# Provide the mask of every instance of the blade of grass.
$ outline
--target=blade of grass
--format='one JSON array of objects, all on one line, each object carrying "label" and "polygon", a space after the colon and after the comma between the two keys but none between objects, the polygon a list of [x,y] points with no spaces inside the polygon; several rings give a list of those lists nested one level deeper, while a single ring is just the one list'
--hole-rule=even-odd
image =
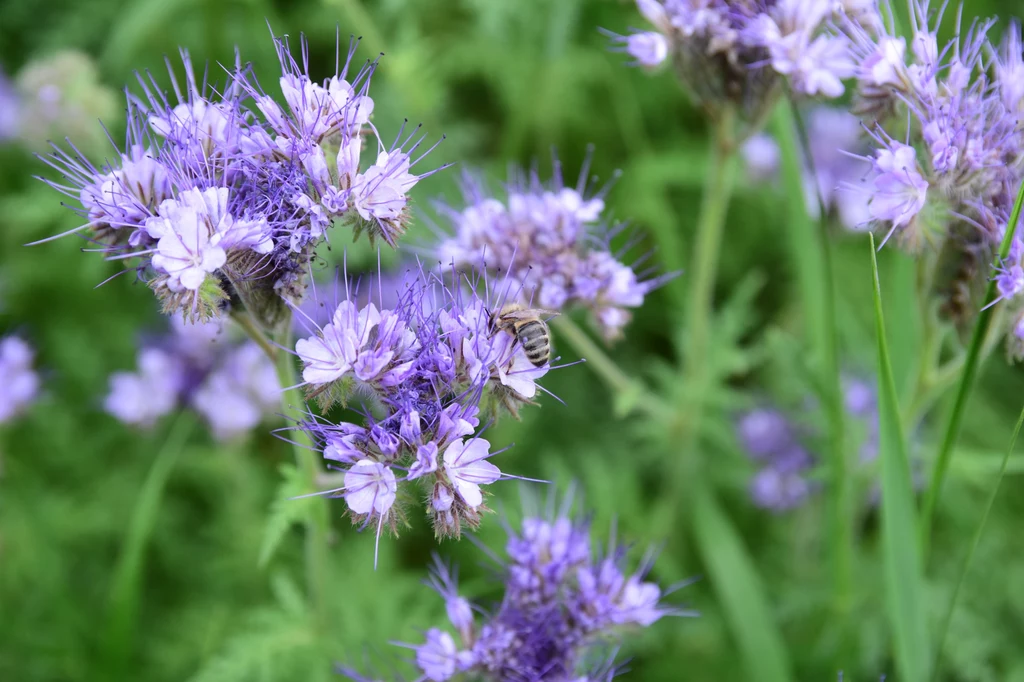
[{"label": "blade of grass", "polygon": [[104,652],[110,679],[121,679],[129,662],[136,632],[139,596],[145,564],[146,551],[161,505],[166,484],[196,425],[196,417],[188,410],[182,410],[175,419],[154,459],[141,489],[131,516],[128,532],[113,578],[109,598],[109,617],[104,644]]},{"label": "blade of grass", "polygon": [[792,679],[791,668],[781,635],[771,614],[759,576],[735,528],[720,507],[711,490],[706,485],[694,486],[692,517],[695,540],[735,639],[745,660],[750,678],[765,682],[785,682]]},{"label": "blade of grass", "polygon": [[1014,429],[1009,446],[1003,456],[1001,465],[974,533],[962,566],[939,631],[933,674],[933,680],[938,680],[939,667],[945,641],[961,588],[970,569],[974,554],[980,542],[987,519],[994,504],[1024,420],[1024,410],[1023,408]]},{"label": "blade of grass", "polygon": [[[989,282],[985,297],[985,307],[979,314],[974,327],[954,405],[948,421],[931,480],[924,497],[920,539],[923,557],[927,558],[934,512],[948,468],[953,449],[958,438],[967,402],[973,387],[981,357],[981,352],[994,310],[997,293],[996,282],[993,277]],[[1024,182],[1019,189],[999,251],[997,263],[1002,262],[1008,255],[1019,222],[1024,201]]]},{"label": "blade of grass", "polygon": [[870,241],[879,372],[878,377],[882,501],[881,507],[883,555],[887,603],[895,648],[895,657],[902,682],[924,682],[929,663],[927,626],[923,609],[921,558],[917,541],[916,509],[896,390],[887,346],[880,285],[873,235]]}]

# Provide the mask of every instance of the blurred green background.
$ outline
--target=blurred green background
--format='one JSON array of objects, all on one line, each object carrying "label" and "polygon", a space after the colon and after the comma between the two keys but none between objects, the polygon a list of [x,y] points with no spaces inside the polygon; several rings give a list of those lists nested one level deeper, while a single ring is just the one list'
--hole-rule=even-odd
[{"label": "blurred green background", "polygon": [[[173,419],[146,433],[129,430],[101,411],[109,373],[134,367],[140,333],[164,328],[151,291],[125,277],[94,288],[117,270],[72,238],[26,249],[21,245],[76,225],[57,194],[31,177],[45,169],[22,145],[0,146],[0,332],[16,331],[35,344],[46,387],[43,399],[20,421],[0,427],[0,680],[315,680],[301,628],[301,537],[296,529],[267,568],[256,567],[266,519],[288,448],[267,433],[224,447],[200,432],[193,436],[170,479],[147,553],[134,640],[125,661],[114,665],[105,651],[111,579],[141,485]],[[538,164],[546,176],[553,147],[574,178],[590,143],[595,145],[593,172],[606,179],[623,170],[608,200],[614,213],[647,235],[637,254],[653,247],[663,271],[685,268],[705,170],[706,126],[668,71],[652,75],[623,65],[597,27],[623,32],[643,22],[632,2],[621,0],[235,0],[53,0],[0,2],[0,63],[9,77],[33,60],[73,47],[95,58],[100,82],[116,91],[146,68],[166,85],[164,57],[186,46],[197,63],[231,64],[236,44],[267,85],[278,75],[270,31],[308,36],[312,76],[325,78],[334,64],[335,29],[364,37],[359,58],[385,53],[372,85],[376,124],[386,140],[406,117],[447,140],[426,162],[485,168],[496,186],[509,163]],[[730,415],[766,396],[794,406],[808,391],[798,370],[802,327],[781,199],[775,189],[741,180],[731,207],[715,298],[724,313],[716,338],[717,358],[733,377],[706,429],[704,461],[747,545],[788,648],[796,680],[836,679],[820,496],[798,511],[776,516],[752,507],[745,492],[753,468],[733,439]],[[638,418],[617,418],[613,397],[585,365],[550,373],[544,383],[567,404],[545,398],[518,423],[505,420],[489,433],[495,445],[516,444],[497,461],[503,470],[565,485],[575,480],[599,530],[615,521],[621,538],[664,547],[653,574],[663,585],[706,573],[689,540],[669,516],[663,472],[677,453]],[[425,521],[381,544],[380,568],[372,570],[373,534],[354,532],[335,500],[332,581],[336,627],[328,656],[352,664],[404,655],[388,641],[420,641],[420,630],[443,621],[443,604],[421,581],[435,543]],[[1024,486],[1015,475],[1005,482],[952,625],[942,680],[1024,682],[1024,577],[1019,553]],[[1024,395],[1024,375],[997,354],[987,364],[942,503],[928,599],[938,617]],[[672,597],[702,612],[700,619],[667,619],[627,640],[621,655],[633,658],[626,680],[750,680],[709,580],[705,578]],[[846,680],[872,680],[892,671],[874,513],[865,512],[856,573],[855,642]],[[842,366],[870,379],[875,360],[867,239],[837,231]],[[611,354],[627,371],[679,390],[672,340],[680,315],[664,291],[651,295]],[[886,297],[897,372],[905,371],[914,357],[914,331],[899,296]],[[461,564],[467,594],[489,599],[482,553],[466,541],[439,547]],[[429,215],[429,197],[454,194],[458,166],[417,185],[418,210]],[[1018,0],[970,0],[967,14],[1019,12]],[[881,254],[883,289],[907,270],[901,256],[889,249]],[[495,510],[518,508],[516,483],[492,485]],[[363,242],[349,249],[350,270],[372,269],[376,257]],[[493,515],[479,534],[484,543],[499,549],[505,536]],[[915,452],[931,455],[933,418],[915,436]],[[421,219],[401,251],[409,254],[430,238]],[[124,139],[119,97],[106,121],[115,140]]]}]

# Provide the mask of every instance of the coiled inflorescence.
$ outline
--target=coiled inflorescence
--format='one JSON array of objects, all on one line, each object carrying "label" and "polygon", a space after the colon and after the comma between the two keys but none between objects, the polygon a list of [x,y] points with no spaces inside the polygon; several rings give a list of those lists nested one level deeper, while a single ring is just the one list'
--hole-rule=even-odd
[{"label": "coiled inflorescence", "polygon": [[[143,95],[128,94],[128,130],[125,148],[116,162],[97,168],[73,147],[69,150],[56,149],[47,161],[65,174],[66,183],[50,183],[79,202],[87,222],[80,227],[111,259],[136,259],[136,270],[157,293],[167,312],[182,312],[191,319],[208,319],[228,304],[242,306],[265,328],[273,331],[287,317],[287,304],[302,301],[309,263],[330,226],[337,222],[393,245],[409,224],[408,192],[421,177],[410,170],[423,157],[411,158],[422,141],[411,134],[385,146],[370,120],[374,104],[367,91],[378,62],[370,62],[348,76],[357,43],[351,43],[345,63],[336,60],[334,74],[320,84],[311,79],[304,40],[300,65],[291,54],[287,39],[275,39],[282,72],[279,83],[286,106],[279,105],[238,61],[220,90],[198,81],[187,51],[182,53],[187,78],[182,86],[171,72],[173,96],[164,93],[152,77],[138,77]],[[373,152],[369,166],[361,161],[366,146]]]},{"label": "coiled inflorescence", "polygon": [[631,55],[639,65],[654,67],[670,59],[682,81],[710,116],[717,119],[728,109],[738,111],[744,124],[740,132],[742,138],[754,132],[774,103],[784,78],[795,93],[807,96],[840,97],[844,92],[843,80],[853,75],[849,41],[842,35],[831,34],[824,30],[830,20],[847,12],[854,12],[870,22],[878,13],[845,6],[864,3],[843,3],[830,0],[637,0],[638,9],[656,30],[624,36],[612,35],[618,49]]},{"label": "coiled inflorescence", "polygon": [[438,211],[449,222],[452,234],[442,240],[435,250],[442,265],[489,274],[492,279],[509,282],[509,289],[520,291],[517,302],[532,307],[561,311],[579,307],[590,311],[598,328],[607,339],[618,338],[631,317],[630,310],[641,305],[646,294],[663,280],[644,279],[611,250],[610,240],[624,229],[622,224],[610,225],[605,213],[604,196],[609,186],[597,192],[589,192],[586,164],[575,187],[564,186],[560,164],[555,160],[553,181],[544,184],[536,173],[515,173],[507,185],[504,200],[489,194],[481,180],[469,174],[463,175],[463,207],[439,204]]},{"label": "coiled inflorescence", "polygon": [[[626,548],[611,541],[607,547],[595,551],[589,520],[572,517],[567,503],[558,513],[526,515],[519,530],[506,526],[508,534],[504,557],[498,560],[505,593],[492,610],[473,605],[458,592],[457,572],[437,558],[429,584],[443,597],[452,631],[430,627],[423,645],[405,645],[414,650],[420,680],[480,679],[495,682],[541,681],[574,682],[610,680],[619,670],[607,650],[626,628],[648,627],[666,615],[696,615],[663,604],[663,589],[646,579],[654,557],[649,553],[638,570],[631,573],[625,568]],[[350,679],[365,680],[356,671],[341,669]]]},{"label": "coiled inflorescence", "polygon": [[[310,431],[342,483],[328,493],[342,496],[356,521],[394,529],[404,516],[405,483],[421,480],[430,518],[438,537],[458,536],[464,527],[476,528],[485,509],[482,487],[501,478],[501,471],[488,460],[494,454],[489,441],[480,436],[481,416],[497,417],[503,411],[517,416],[521,406],[532,404],[548,366],[534,367],[512,335],[495,327],[494,317],[508,296],[502,294],[490,302],[464,281],[447,282],[438,275],[422,273],[406,279],[398,294],[378,292],[378,300],[359,303],[356,294],[348,290],[327,324],[313,325],[313,334],[296,342],[295,351],[301,360],[307,395],[326,411],[337,402],[346,407],[357,399],[364,412],[358,422],[335,422],[314,417],[299,426]],[[384,298],[398,300],[392,307],[384,307]]]}]

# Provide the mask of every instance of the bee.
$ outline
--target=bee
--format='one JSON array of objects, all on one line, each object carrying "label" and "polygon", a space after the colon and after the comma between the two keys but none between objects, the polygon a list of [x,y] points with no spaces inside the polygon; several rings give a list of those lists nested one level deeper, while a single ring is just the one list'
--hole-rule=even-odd
[{"label": "bee", "polygon": [[512,303],[506,305],[492,317],[492,323],[496,331],[504,331],[510,334],[522,347],[528,360],[536,367],[541,367],[549,361],[551,352],[550,333],[546,322],[541,319],[541,315],[554,316],[559,314],[555,311],[542,309],[528,309],[519,304]]}]

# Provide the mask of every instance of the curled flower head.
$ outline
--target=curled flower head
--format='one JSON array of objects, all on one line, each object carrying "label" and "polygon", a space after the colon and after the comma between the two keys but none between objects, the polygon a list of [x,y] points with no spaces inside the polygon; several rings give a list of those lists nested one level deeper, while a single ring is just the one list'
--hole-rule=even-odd
[{"label": "curled flower head", "polygon": [[776,2],[717,0],[637,0],[638,9],[656,30],[624,36],[609,33],[619,50],[627,52],[642,66],[656,66],[670,57],[680,78],[711,117],[718,118],[727,109],[737,109],[743,122],[738,134],[743,139],[757,131],[764,115],[774,103],[782,79],[787,78],[794,92],[807,96],[839,97],[844,93],[843,79],[853,76],[854,66],[846,36],[823,30],[831,17],[841,9],[838,4],[825,0],[780,0]]},{"label": "curled flower head", "polygon": [[[285,107],[264,91],[250,68],[238,62],[219,88],[197,81],[189,54],[182,51],[186,79],[180,84],[171,71],[173,97],[166,94],[153,77],[138,77],[142,95],[128,94],[128,130],[125,148],[118,161],[98,169],[76,148],[55,150],[47,161],[67,178],[66,184],[50,183],[79,202],[86,222],[77,229],[100,243],[110,259],[130,263],[162,300],[166,312],[180,312],[192,320],[207,320],[231,306],[244,308],[264,330],[275,332],[289,315],[288,305],[303,301],[310,264],[333,223],[348,225],[356,236],[365,231],[395,247],[409,220],[409,191],[425,174],[414,170],[428,151],[419,150],[424,137],[401,131],[393,144],[385,146],[369,119],[375,107],[368,90],[376,61],[348,74],[358,42],[352,41],[345,61],[336,60],[333,74],[319,84],[311,79],[305,40],[301,45],[301,66],[284,38],[275,41],[282,72],[279,84]],[[368,141],[377,148],[374,163],[361,163],[361,154]]]},{"label": "curled flower head", "polygon": [[481,181],[469,174],[463,177],[464,208],[439,204],[439,211],[450,223],[453,233],[437,247],[438,259],[446,266],[487,272],[509,292],[510,302],[516,298],[525,306],[559,311],[582,307],[590,311],[596,324],[607,339],[618,338],[630,318],[630,309],[641,305],[646,294],[659,284],[659,280],[645,280],[611,251],[610,240],[623,226],[609,226],[603,216],[605,210],[604,195],[608,187],[594,193],[587,189],[587,165],[581,172],[579,181],[575,187],[565,187],[556,159],[554,181],[545,185],[534,171],[525,177],[517,175],[508,184],[504,201],[489,195]]},{"label": "curled flower head", "polygon": [[[441,682],[462,674],[481,680],[548,680],[568,682],[583,680],[609,680],[615,675],[614,652],[608,653],[612,643],[622,637],[625,627],[649,627],[666,615],[697,615],[664,604],[664,591],[647,576],[654,558],[649,553],[639,568],[631,572],[626,566],[626,548],[613,543],[604,549],[594,547],[589,521],[572,516],[568,501],[555,516],[527,514],[520,529],[509,528],[505,556],[498,559],[505,588],[501,600],[491,609],[474,606],[460,594],[456,571],[436,556],[428,583],[444,599],[453,633],[437,626],[426,630],[424,643],[404,645],[416,652],[413,661],[422,679]],[[362,679],[353,672],[345,671],[353,679]]]},{"label": "curled flower head", "polygon": [[870,130],[875,151],[870,157],[874,173],[869,204],[870,214],[887,236],[897,233],[904,247],[917,251],[926,245],[938,248],[964,218],[970,223],[984,223],[986,213],[1009,205],[1022,177],[1020,160],[1024,157],[1024,130],[1020,127],[1019,94],[1020,49],[1019,25],[1011,24],[999,49],[990,42],[993,20],[962,21],[962,8],[957,13],[954,39],[941,46],[937,36],[944,6],[933,12],[927,0],[911,2],[911,33],[908,41],[892,32],[891,23],[864,25],[852,16],[836,24],[852,43],[857,82],[854,110]]},{"label": "curled flower head", "polygon": [[[361,421],[334,423],[327,419],[309,419],[299,426],[310,431],[343,483],[327,493],[343,496],[356,522],[376,527],[378,534],[402,516],[403,489],[421,485],[429,500],[428,513],[438,536],[459,536],[463,527],[475,528],[485,510],[485,487],[503,476],[491,459],[496,454],[490,442],[478,435],[481,411],[497,417],[533,403],[538,389],[537,382],[548,369],[533,367],[515,338],[495,327],[493,305],[456,277],[454,283],[420,270],[412,277],[376,280],[377,301],[358,301],[359,295],[347,287],[329,322],[320,326],[310,317],[311,335],[296,342],[308,396],[317,398],[325,411],[338,402],[353,408],[366,407]],[[370,498],[387,501],[386,508],[367,505]],[[385,296],[384,281],[400,289]]]},{"label": "curled flower head", "polygon": [[0,424],[7,422],[21,414],[37,398],[40,388],[40,378],[33,368],[34,351],[24,340],[12,335],[0,338]]}]

